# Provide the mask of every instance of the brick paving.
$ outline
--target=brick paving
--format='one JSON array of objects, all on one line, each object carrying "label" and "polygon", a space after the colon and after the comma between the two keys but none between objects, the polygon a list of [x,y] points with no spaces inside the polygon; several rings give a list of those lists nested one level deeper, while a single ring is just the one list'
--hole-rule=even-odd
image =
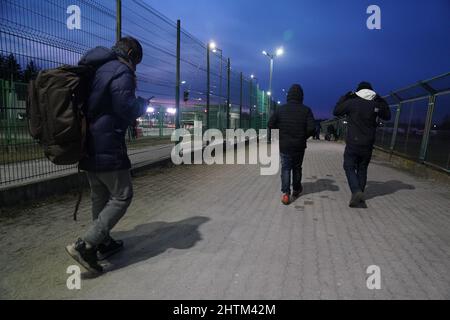
[{"label": "brick paving", "polygon": [[[343,145],[323,141],[309,143],[305,158],[303,179],[304,195],[288,207],[280,203],[280,176],[261,176],[257,165],[202,165],[171,167],[152,170],[135,178],[135,198],[129,211],[113,232],[113,236],[125,240],[126,249],[108,261],[106,267],[109,272],[95,279],[83,279],[81,290],[67,290],[67,266],[74,264],[64,251],[64,246],[81,234],[89,222],[89,200],[86,192],[77,223],[70,219],[76,195],[60,197],[33,206],[4,210],[0,217],[0,298],[131,299],[450,299],[450,186],[418,178],[390,167],[375,159],[369,170],[368,209],[352,209],[348,208],[349,192],[342,166]],[[381,268],[381,290],[368,290],[366,268],[375,264]]]}]

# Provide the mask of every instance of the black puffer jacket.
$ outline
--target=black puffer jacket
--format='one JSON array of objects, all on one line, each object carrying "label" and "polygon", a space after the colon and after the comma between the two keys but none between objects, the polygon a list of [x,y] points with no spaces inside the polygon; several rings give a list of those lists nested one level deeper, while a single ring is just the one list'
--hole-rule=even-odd
[{"label": "black puffer jacket", "polygon": [[289,91],[287,99],[287,104],[278,107],[277,109],[271,117],[268,125],[270,129],[279,129],[280,148],[280,152],[286,154],[294,154],[300,152],[306,148],[306,142],[308,138],[314,135],[315,131],[315,121],[311,109],[303,104],[303,90],[300,85],[293,85]]},{"label": "black puffer jacket", "polygon": [[356,93],[349,92],[345,96],[341,97],[336,106],[333,114],[338,117],[347,116],[348,126],[346,141],[347,145],[368,146],[368,147],[373,146],[375,141],[377,125],[378,123],[377,118],[387,121],[391,119],[391,112],[385,100],[371,90],[360,90]]}]

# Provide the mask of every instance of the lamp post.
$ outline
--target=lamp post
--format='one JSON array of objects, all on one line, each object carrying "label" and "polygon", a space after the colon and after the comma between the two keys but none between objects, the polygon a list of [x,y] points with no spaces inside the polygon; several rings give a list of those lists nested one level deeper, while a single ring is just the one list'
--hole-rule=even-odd
[{"label": "lamp post", "polygon": [[222,127],[222,90],[223,64],[223,50],[217,47],[216,43],[212,40],[210,43],[210,48],[212,52],[216,54],[218,52],[220,52],[220,65],[219,84],[219,96],[220,102],[219,106],[218,119],[219,128],[221,131]]},{"label": "lamp post", "polygon": [[[267,114],[270,119],[271,114],[272,96],[272,83],[273,73],[274,59],[283,55],[284,54],[284,50],[281,46],[276,50],[275,54],[272,54],[264,50],[262,54],[266,56],[270,59],[270,66],[269,87],[269,91],[267,92],[269,103],[267,113]],[[271,133],[269,129],[268,140],[270,144],[271,138]]]},{"label": "lamp post", "polygon": [[254,97],[254,93],[253,80],[256,80],[257,82],[257,78],[253,75],[255,74],[251,74],[250,77],[250,109],[249,113],[250,123],[250,128],[254,128],[252,126],[252,110],[254,105],[253,101]]},{"label": "lamp post", "polygon": [[264,50],[262,53],[270,59],[270,67],[269,84],[269,88],[268,95],[271,96],[272,94],[272,83],[273,75],[274,59],[283,55],[284,53],[284,49],[281,47],[277,49],[275,54],[272,54]]}]

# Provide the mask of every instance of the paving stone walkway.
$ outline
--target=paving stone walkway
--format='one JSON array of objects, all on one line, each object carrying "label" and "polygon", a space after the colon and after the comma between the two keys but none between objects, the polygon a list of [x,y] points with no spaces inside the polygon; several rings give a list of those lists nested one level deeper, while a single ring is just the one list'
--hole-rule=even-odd
[{"label": "paving stone walkway", "polygon": [[[83,233],[89,223],[90,200],[86,193],[79,215],[80,222],[71,221],[71,214],[75,201],[75,195],[59,197],[32,207],[3,210],[0,219],[0,298],[132,299],[450,299],[450,186],[418,178],[385,165],[375,159],[369,170],[368,209],[352,209],[348,208],[349,192],[342,166],[343,145],[323,141],[309,142],[304,165],[304,195],[290,206],[280,204],[280,176],[261,176],[258,165],[196,165],[155,169],[135,178],[135,198],[129,211],[113,232],[113,236],[124,240],[126,249],[109,260],[106,266],[109,272],[95,279],[83,279],[81,290],[67,290],[67,266],[74,264],[64,251],[64,246]],[[367,267],[377,265],[381,272],[381,290],[369,290],[366,285]]]}]

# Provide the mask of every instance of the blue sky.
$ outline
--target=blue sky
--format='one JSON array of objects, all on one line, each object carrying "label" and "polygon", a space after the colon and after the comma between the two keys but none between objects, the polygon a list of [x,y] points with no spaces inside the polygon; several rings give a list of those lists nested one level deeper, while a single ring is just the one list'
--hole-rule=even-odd
[{"label": "blue sky", "polygon": [[[450,71],[450,0],[413,1],[399,0],[378,0],[374,1],[356,0],[284,0],[276,1],[234,0],[221,1],[211,0],[144,0],[172,20],[181,19],[183,28],[203,41],[215,40],[226,56],[231,56],[233,67],[247,74],[255,73],[263,89],[268,87],[269,60],[261,54],[262,49],[273,50],[278,46],[284,46],[286,54],[275,62],[274,93],[277,99],[283,100],[281,90],[299,82],[305,89],[305,103],[311,107],[317,117],[329,117],[336,101],[341,94],[354,89],[359,81],[364,80],[372,82],[375,89],[383,95],[395,89]],[[373,3],[381,8],[382,30],[367,30],[367,7]]]}]

